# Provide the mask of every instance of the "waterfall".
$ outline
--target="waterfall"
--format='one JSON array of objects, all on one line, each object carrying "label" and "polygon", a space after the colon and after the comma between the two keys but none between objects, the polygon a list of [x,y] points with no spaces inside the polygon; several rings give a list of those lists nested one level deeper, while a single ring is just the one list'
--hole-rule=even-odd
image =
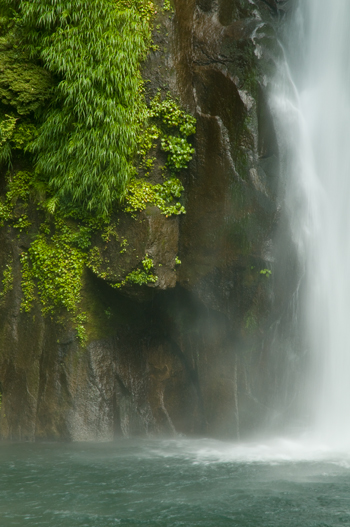
[{"label": "waterfall", "polygon": [[305,396],[311,403],[310,426],[318,438],[332,445],[350,445],[350,168],[350,0],[300,0],[293,15],[278,79],[272,95],[272,104],[281,141],[282,167],[286,182],[286,201],[294,239],[304,271],[300,299],[303,305],[305,336],[311,355],[311,371]]}]

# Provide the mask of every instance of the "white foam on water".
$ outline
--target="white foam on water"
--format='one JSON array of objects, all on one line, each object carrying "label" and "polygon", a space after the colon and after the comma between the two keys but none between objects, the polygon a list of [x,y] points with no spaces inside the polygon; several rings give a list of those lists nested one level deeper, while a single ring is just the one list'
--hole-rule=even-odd
[{"label": "white foam on water", "polygon": [[262,441],[237,443],[208,439],[182,439],[157,442],[148,446],[143,453],[145,457],[154,457],[168,459],[181,459],[193,464],[234,463],[255,463],[272,465],[277,464],[308,462],[329,462],[350,469],[350,450],[342,445],[335,448],[334,443],[320,442],[318,437],[306,434],[297,438],[279,437]]}]

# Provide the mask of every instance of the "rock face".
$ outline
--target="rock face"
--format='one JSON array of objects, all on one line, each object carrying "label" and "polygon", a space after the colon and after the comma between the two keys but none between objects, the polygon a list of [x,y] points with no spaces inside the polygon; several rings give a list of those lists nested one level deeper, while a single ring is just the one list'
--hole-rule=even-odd
[{"label": "rock face", "polygon": [[[156,208],[145,211],[138,220],[119,218],[119,230],[134,250],[122,264],[132,270],[140,255],[148,254],[153,258],[159,278],[157,284],[130,286],[120,291],[108,286],[117,280],[121,260],[120,245],[112,241],[101,249],[110,263],[103,280],[90,271],[86,272],[83,303],[89,315],[87,349],[80,348],[69,325],[43,316],[38,307],[31,313],[20,313],[21,296],[19,255],[27,243],[26,234],[19,238],[11,228],[2,228],[0,257],[2,270],[10,253],[13,257],[14,286],[1,304],[0,377],[2,399],[0,431],[2,439],[23,440],[111,440],[118,436],[172,434],[179,433],[239,438],[266,424],[281,423],[297,369],[288,368],[288,379],[283,374],[290,359],[285,344],[289,337],[286,329],[297,278],[297,265],[282,208],[283,188],[279,175],[278,146],[267,101],[267,80],[273,67],[276,39],[272,28],[281,12],[282,3],[271,0],[175,0],[175,14],[160,14],[162,29],[153,36],[160,49],[151,54],[144,67],[144,77],[149,80],[150,96],[165,85],[197,119],[197,131],[194,141],[196,153],[189,169],[182,174],[187,214],[180,218],[165,218]],[[176,255],[183,263],[175,266]]]}]

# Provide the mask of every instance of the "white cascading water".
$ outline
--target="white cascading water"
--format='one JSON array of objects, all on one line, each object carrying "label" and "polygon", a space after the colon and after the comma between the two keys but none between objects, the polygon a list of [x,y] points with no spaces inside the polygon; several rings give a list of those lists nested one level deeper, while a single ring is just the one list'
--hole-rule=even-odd
[{"label": "white cascading water", "polygon": [[310,424],[313,432],[319,440],[335,447],[350,446],[350,0],[300,0],[294,19],[284,72],[284,79],[278,83],[272,98],[272,105],[277,119],[280,137],[284,137],[282,149],[286,154],[284,165],[287,183],[287,205],[289,209],[293,233],[305,271],[303,283],[307,337],[312,354],[313,372],[310,376],[308,398],[312,398],[312,418]]}]

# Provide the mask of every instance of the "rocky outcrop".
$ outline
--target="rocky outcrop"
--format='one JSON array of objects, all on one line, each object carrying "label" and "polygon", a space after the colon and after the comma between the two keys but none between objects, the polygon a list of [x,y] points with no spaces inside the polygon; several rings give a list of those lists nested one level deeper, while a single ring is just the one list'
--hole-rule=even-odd
[{"label": "rocky outcrop", "polygon": [[[99,235],[94,241],[102,256],[98,272],[86,271],[83,304],[89,315],[87,348],[80,348],[69,323],[64,318],[44,317],[37,306],[32,313],[20,313],[21,296],[19,256],[26,243],[26,235],[19,237],[9,228],[3,228],[0,255],[3,269],[10,253],[13,262],[14,286],[1,304],[0,378],[2,398],[0,432],[2,439],[25,440],[110,440],[118,436],[172,434],[203,434],[219,437],[241,437],[262,426],[273,416],[280,424],[286,405],[275,401],[288,400],[294,376],[290,368],[288,382],[283,374],[288,358],[280,343],[288,340],[284,322],[289,316],[290,303],[297,283],[297,265],[281,205],[283,193],[279,177],[278,146],[267,101],[268,80],[277,51],[273,27],[285,3],[268,0],[243,1],[221,0],[175,0],[175,15],[166,12],[158,16],[163,27],[153,35],[157,48],[143,66],[150,97],[165,85],[197,119],[197,131],[194,141],[196,153],[189,167],[181,176],[185,187],[186,216],[167,219],[157,208],[146,209],[137,219],[121,216],[117,217],[119,238],[104,243]],[[146,253],[153,259],[158,281],[147,285],[132,285],[119,289],[109,287],[134,268]],[[120,239],[127,240],[129,251],[121,251]],[[276,242],[282,238],[287,240],[283,246]],[[177,255],[183,263],[175,265]]]}]

